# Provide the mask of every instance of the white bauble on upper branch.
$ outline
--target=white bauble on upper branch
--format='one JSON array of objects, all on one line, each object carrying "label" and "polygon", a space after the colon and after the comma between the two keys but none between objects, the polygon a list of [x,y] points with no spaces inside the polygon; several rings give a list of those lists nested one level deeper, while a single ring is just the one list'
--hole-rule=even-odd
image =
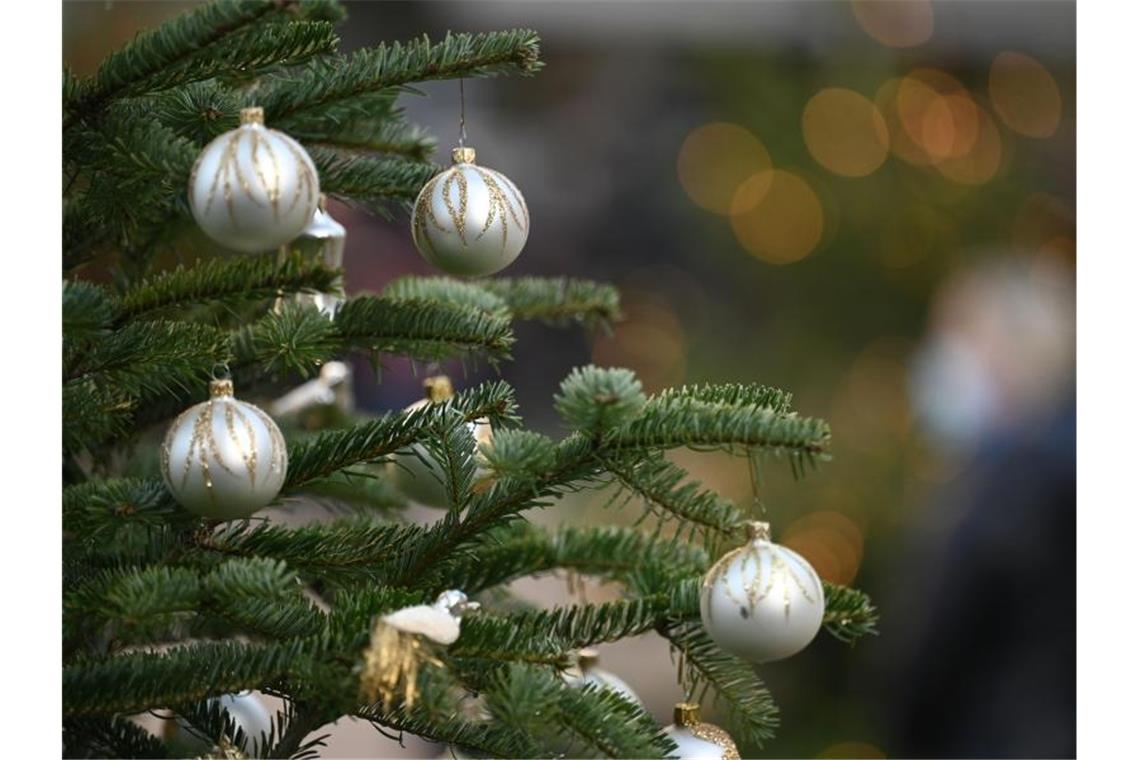
[{"label": "white bauble on upper branch", "polygon": [[727,553],[710,568],[702,582],[700,604],[702,622],[709,635],[722,649],[755,663],[763,663],[788,657],[800,651],[812,641],[820,629],[825,609],[824,589],[816,571],[801,555],[770,540],[769,525],[762,522],[750,522],[748,526],[749,543]]},{"label": "white bauble on upper branch", "polygon": [[195,221],[211,239],[230,249],[246,252],[272,250],[296,238],[314,217],[320,192],[318,174],[312,160],[298,142],[284,133],[265,127],[263,109],[254,107],[241,110],[241,126],[217,137],[202,150],[191,172],[189,184],[189,202]]},{"label": "white bauble on upper branch", "polygon": [[529,232],[529,213],[522,195],[512,181],[499,172],[476,165],[474,148],[460,147],[452,151],[454,165],[434,176],[419,193],[413,207],[412,226],[413,241],[421,254],[429,263],[452,275],[476,277],[490,275],[503,269],[516,259],[524,246]]}]

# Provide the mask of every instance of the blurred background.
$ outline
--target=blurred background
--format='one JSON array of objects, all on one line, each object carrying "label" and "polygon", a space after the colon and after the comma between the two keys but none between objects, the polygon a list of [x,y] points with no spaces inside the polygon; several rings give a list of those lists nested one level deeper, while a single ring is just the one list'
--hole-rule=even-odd
[{"label": "blurred background", "polygon": [[[822,757],[1075,755],[1075,8],[1072,2],[348,2],[349,20],[341,29],[344,50],[420,35],[526,26],[541,32],[546,69],[535,78],[467,81],[467,133],[481,163],[511,176],[526,196],[533,222],[526,250],[506,274],[567,274],[619,284],[627,319],[607,335],[522,326],[513,361],[499,372],[516,387],[527,426],[559,435],[550,399],[570,367],[590,362],[634,368],[650,392],[674,384],[708,381],[762,382],[793,390],[798,411],[831,421],[834,459],[797,483],[780,461],[765,464],[759,497],[778,540],[805,555],[825,579],[866,589],[883,611],[880,635],[850,648],[822,635],[805,653],[761,671],[782,710],[782,725],[764,755]],[[63,58],[80,75],[136,33],[195,4],[176,2],[66,2]],[[412,246],[406,214],[390,222],[333,202],[330,210],[348,229],[348,291],[376,290],[398,275],[431,272]],[[601,665],[624,678],[663,722],[680,696],[665,642],[651,635],[602,648]],[[354,375],[357,406],[376,413],[417,400],[425,368],[392,361],[378,383],[363,363]],[[403,98],[409,117],[440,136],[440,164],[458,137],[458,84],[439,81]],[[363,724],[334,727],[328,756],[437,757],[445,750],[408,737],[402,749]],[[747,463],[724,455],[677,452],[695,477],[746,506],[755,502]],[[640,509],[606,510],[606,493],[570,498],[535,518],[546,523],[633,522]],[[514,590],[537,605],[614,598],[617,590],[592,586],[571,594],[563,578],[517,582]],[[487,367],[447,367],[460,387],[495,374]]]}]

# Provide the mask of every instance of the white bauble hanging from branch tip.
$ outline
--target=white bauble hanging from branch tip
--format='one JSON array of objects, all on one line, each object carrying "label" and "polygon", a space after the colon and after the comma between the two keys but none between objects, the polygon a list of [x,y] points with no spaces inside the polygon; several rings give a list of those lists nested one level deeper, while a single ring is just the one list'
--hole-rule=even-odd
[{"label": "white bauble hanging from branch tip", "polygon": [[196,405],[182,413],[169,428],[161,449],[161,470],[167,486],[176,501],[188,510],[203,517],[222,520],[245,518],[274,500],[283,486],[287,469],[286,444],[276,423],[257,406],[233,398],[233,386],[231,380],[214,380],[210,386],[211,399]]},{"label": "white bauble hanging from branch tip", "polygon": [[786,658],[800,651],[812,641],[820,629],[825,609],[824,589],[816,571],[800,554],[770,541],[767,523],[749,523],[749,540],[747,544],[728,553],[710,568],[702,583],[700,602],[702,622],[709,635],[722,649],[754,663],[762,663]]},{"label": "white bauble hanging from branch tip", "polygon": [[265,127],[262,108],[242,109],[240,126],[217,137],[202,150],[191,172],[189,184],[189,201],[194,218],[205,234],[219,244],[236,251],[255,252],[275,249],[297,237],[315,215],[320,191],[317,171],[310,157],[298,142],[284,133]]},{"label": "white bauble hanging from branch tip", "polygon": [[414,242],[421,255],[431,264],[452,275],[478,277],[496,273],[511,264],[521,253],[529,232],[529,212],[521,193],[511,180],[499,172],[475,165],[475,149],[462,147],[452,151],[454,165],[433,177],[420,192],[413,207],[412,232]]},{"label": "white bauble hanging from branch tip", "polygon": [[699,705],[695,703],[677,703],[674,709],[674,723],[666,729],[665,733],[677,746],[677,754],[670,756],[685,760],[740,760],[741,756],[737,747],[728,732],[713,724],[702,722]]}]

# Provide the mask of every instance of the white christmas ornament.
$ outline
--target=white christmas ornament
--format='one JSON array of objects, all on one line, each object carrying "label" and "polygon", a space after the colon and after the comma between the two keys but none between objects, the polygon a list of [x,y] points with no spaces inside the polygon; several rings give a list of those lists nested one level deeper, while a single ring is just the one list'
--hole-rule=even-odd
[{"label": "white christmas ornament", "polygon": [[793,655],[808,645],[820,629],[825,608],[824,590],[818,575],[804,558],[792,550],[771,542],[768,523],[754,522],[748,524],[749,542],[743,546],[728,553],[710,568],[702,583],[700,604],[702,621],[711,638],[723,649],[755,663],[774,661]]},{"label": "white christmas ornament", "polygon": [[382,620],[387,624],[405,633],[422,635],[440,644],[449,645],[459,638],[460,630],[460,621],[465,614],[477,611],[481,605],[477,602],[471,602],[463,592],[456,590],[448,590],[440,594],[432,605],[415,605],[401,609],[383,616]]},{"label": "white christmas ornament", "polygon": [[[419,504],[430,507],[445,508],[449,507],[449,497],[443,482],[443,471],[424,447],[419,444],[413,444],[414,453],[402,453],[397,455],[395,461],[390,463],[389,471],[401,492]],[[445,403],[454,396],[454,389],[448,377],[440,375],[424,379],[426,397],[406,407],[406,414],[433,403]],[[491,424],[485,418],[467,424],[474,438],[477,449],[480,444],[489,444],[493,436]]]},{"label": "white christmas ornament", "polygon": [[692,703],[678,703],[674,709],[674,724],[666,729],[666,734],[677,744],[678,751],[675,756],[681,760],[740,760],[741,756],[737,747],[729,734],[719,727],[712,724],[701,722],[699,705]]},{"label": "white christmas ornament", "polygon": [[166,485],[176,500],[188,510],[204,517],[223,520],[246,517],[270,503],[278,494],[285,480],[287,465],[286,445],[279,429],[270,417],[257,407],[233,398],[233,386],[231,380],[216,380],[210,383],[210,400],[196,405],[182,413],[169,428],[161,449],[161,469]]},{"label": "white christmas ornament", "polygon": [[318,203],[319,181],[315,166],[303,147],[288,135],[265,127],[263,109],[254,107],[241,110],[241,126],[216,138],[203,149],[192,169],[189,184],[189,202],[195,221],[211,239],[228,248],[245,252],[255,252],[275,249],[297,237],[313,218]]},{"label": "white christmas ornament", "polygon": [[475,149],[460,146],[452,151],[454,165],[433,177],[420,192],[415,201],[412,220],[413,239],[418,250],[426,260],[449,274],[476,277],[490,275],[503,269],[517,258],[525,244],[529,230],[529,213],[523,197],[513,182],[499,172],[475,165]]},{"label": "white christmas ornament", "polygon": [[578,669],[567,671],[564,676],[566,682],[577,687],[581,687],[591,684],[614,691],[639,706],[644,706],[638,696],[625,681],[615,674],[598,666],[599,656],[597,650],[589,648],[578,651]]},{"label": "white christmas ornament", "polygon": [[[318,207],[310,221],[302,231],[291,247],[300,251],[307,260],[315,260],[332,269],[340,269],[343,265],[344,252],[346,243],[346,229],[327,211],[327,198],[323,193],[319,195]],[[294,301],[303,305],[314,305],[332,320],[345,299],[342,283],[336,293],[298,293],[294,295]]]}]

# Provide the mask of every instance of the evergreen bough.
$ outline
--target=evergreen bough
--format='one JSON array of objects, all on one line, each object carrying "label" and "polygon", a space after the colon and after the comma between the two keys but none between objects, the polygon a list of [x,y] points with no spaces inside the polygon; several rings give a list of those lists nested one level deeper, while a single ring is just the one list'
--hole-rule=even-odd
[{"label": "evergreen bough", "polygon": [[[312,757],[320,750],[319,728],[346,715],[491,755],[660,757],[674,748],[644,711],[604,690],[566,688],[559,675],[575,649],[655,630],[683,655],[689,681],[712,690],[724,705],[737,742],[755,748],[772,735],[777,709],[752,667],[717,649],[699,624],[699,579],[715,555],[742,541],[743,512],[664,457],[669,448],[687,447],[786,457],[797,472],[826,455],[828,426],[793,412],[787,392],[758,385],[693,385],[647,396],[629,370],[586,367],[570,372],[553,401],[571,433],[559,441],[520,428],[512,388],[500,381],[463,390],[450,404],[392,413],[290,438],[287,496],[352,507],[328,521],[291,528],[256,520],[210,523],[181,510],[158,477],[152,450],[173,415],[201,398],[214,366],[225,362],[245,396],[277,395],[337,356],[395,354],[430,360],[470,357],[493,361],[510,359],[517,320],[602,327],[619,317],[618,293],[609,285],[582,280],[526,277],[462,282],[443,277],[407,277],[376,293],[352,297],[332,321],[310,307],[270,308],[280,295],[334,290],[342,273],[294,256],[206,257],[172,268],[156,264],[162,251],[183,246],[192,227],[185,194],[191,164],[205,142],[237,125],[240,107],[260,104],[270,125],[290,132],[307,146],[329,195],[383,212],[406,204],[437,169],[425,160],[435,143],[420,127],[406,122],[395,100],[408,86],[430,79],[533,74],[541,68],[537,33],[524,29],[387,44],[342,57],[333,27],[345,14],[332,0],[221,0],[190,11],[128,43],[87,79],[64,72],[63,495],[64,539],[64,742],[67,756],[164,756],[170,748],[129,720],[135,714],[166,708],[197,736],[262,757]],[[374,618],[400,607],[429,601],[444,588],[493,593],[481,614],[465,619],[459,640],[420,671],[415,705],[369,703],[360,697],[358,669]],[[611,485],[640,504],[659,528],[537,528],[522,517],[574,491]],[[442,462],[450,506],[432,526],[401,521],[402,497],[371,466],[419,443]],[[567,571],[623,585],[624,600],[541,611],[504,603],[503,585],[522,576]],[[270,734],[246,738],[213,697],[253,688],[286,700]],[[825,628],[844,642],[874,631],[875,609],[861,592],[828,584]],[[476,457],[466,423],[484,417],[497,429],[497,443]],[[114,280],[104,286],[84,279],[88,264],[109,261]],[[458,702],[480,694],[486,712],[474,718]]]}]

